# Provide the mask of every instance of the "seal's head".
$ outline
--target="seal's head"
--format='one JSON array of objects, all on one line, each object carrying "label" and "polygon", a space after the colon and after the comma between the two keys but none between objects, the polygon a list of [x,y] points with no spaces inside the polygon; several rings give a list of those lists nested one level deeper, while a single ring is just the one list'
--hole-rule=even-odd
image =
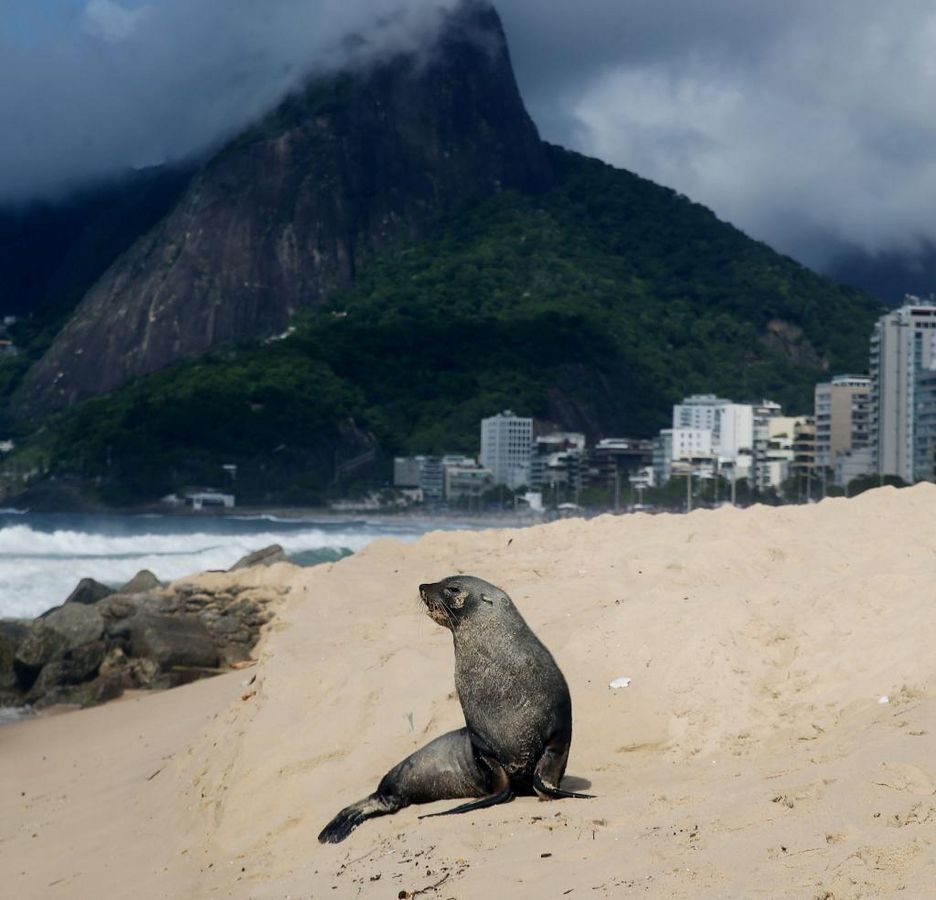
[{"label": "seal's head", "polygon": [[482,616],[496,605],[510,602],[509,597],[499,588],[477,577],[459,575],[448,577],[437,583],[423,584],[419,586],[420,597],[426,605],[429,616],[436,622],[454,631],[463,622],[470,617]]}]

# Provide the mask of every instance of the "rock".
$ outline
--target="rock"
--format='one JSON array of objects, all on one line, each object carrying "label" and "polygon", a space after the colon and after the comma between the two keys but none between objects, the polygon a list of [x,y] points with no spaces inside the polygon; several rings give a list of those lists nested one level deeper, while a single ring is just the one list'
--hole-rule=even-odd
[{"label": "rock", "polygon": [[72,603],[58,608],[34,621],[28,633],[19,644],[14,661],[14,669],[19,685],[26,691],[33,687],[43,668],[57,658],[75,654],[84,646],[98,641],[104,633],[104,619],[94,607],[76,603]]},{"label": "rock", "polygon": [[10,691],[16,688],[18,681],[14,669],[14,662],[19,641],[4,631],[0,631],[0,692]]},{"label": "rock", "polygon": [[114,628],[114,623],[134,615],[143,605],[155,599],[150,594],[136,594],[132,595],[114,594],[99,603],[96,608],[108,622],[108,629]]},{"label": "rock", "polygon": [[217,667],[219,660],[218,650],[208,630],[198,619],[188,616],[164,616],[142,610],[130,623],[130,656],[154,660],[164,672],[175,666],[211,668]]},{"label": "rock", "polygon": [[210,627],[211,631],[227,638],[234,633],[238,632],[242,626],[241,620],[236,615],[222,615],[213,622]]},{"label": "rock", "polygon": [[110,671],[101,675],[87,686],[82,703],[87,706],[100,704],[120,697],[124,691],[124,682],[123,675],[116,671]]},{"label": "rock", "polygon": [[125,680],[126,685],[133,688],[146,689],[152,689],[169,685],[159,684],[160,670],[158,663],[151,659],[131,659],[128,663]]},{"label": "rock", "polygon": [[67,651],[62,656],[44,665],[26,697],[27,702],[36,702],[50,695],[61,696],[62,692],[57,689],[80,684],[96,677],[105,654],[105,645],[103,641],[95,641]]},{"label": "rock", "polygon": [[29,633],[17,649],[13,665],[18,683],[23,690],[31,689],[43,667],[66,649],[66,640],[63,635],[47,625],[45,620],[40,618],[35,621]]},{"label": "rock", "polygon": [[124,586],[119,589],[117,593],[124,595],[149,592],[157,589],[161,587],[161,583],[155,575],[149,570],[141,570],[129,581]]},{"label": "rock", "polygon": [[63,606],[53,611],[43,619],[45,625],[64,637],[67,649],[72,649],[99,639],[104,631],[104,619],[95,608],[78,604]]},{"label": "rock", "polygon": [[247,555],[240,560],[228,570],[232,572],[258,565],[268,566],[275,563],[287,561],[285,552],[281,545],[275,544]]},{"label": "rock", "polygon": [[65,601],[65,604],[83,604],[87,605],[94,604],[108,596],[114,593],[113,589],[90,578],[83,578]]}]

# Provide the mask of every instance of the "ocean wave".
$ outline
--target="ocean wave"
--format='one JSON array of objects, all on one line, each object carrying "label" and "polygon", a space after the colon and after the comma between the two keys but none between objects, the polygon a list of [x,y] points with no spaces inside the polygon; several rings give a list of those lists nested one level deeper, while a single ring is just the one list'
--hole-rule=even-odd
[{"label": "ocean wave", "polygon": [[[166,582],[197,571],[227,569],[245,555],[275,543],[281,545],[289,556],[304,565],[336,559],[357,551],[387,531],[367,528],[326,529],[322,528],[261,528],[233,533],[213,532],[208,530],[184,531],[201,523],[179,520],[177,532],[115,533],[67,528],[48,531],[21,523],[0,528],[0,617],[31,618],[63,601],[82,577],[90,577],[117,588],[143,569],[149,569]],[[414,538],[415,534],[396,534],[405,541]]]},{"label": "ocean wave", "polygon": [[227,534],[216,532],[196,532],[121,534],[106,534],[74,530],[47,531],[34,529],[27,525],[17,525],[0,529],[0,560],[5,556],[51,558],[109,558],[144,555],[152,557],[190,555],[194,552],[206,552],[218,549],[247,552],[276,543],[281,544],[288,553],[340,546],[356,551],[362,548],[373,539],[374,535],[355,531],[325,531],[317,528],[285,531],[262,531]]}]

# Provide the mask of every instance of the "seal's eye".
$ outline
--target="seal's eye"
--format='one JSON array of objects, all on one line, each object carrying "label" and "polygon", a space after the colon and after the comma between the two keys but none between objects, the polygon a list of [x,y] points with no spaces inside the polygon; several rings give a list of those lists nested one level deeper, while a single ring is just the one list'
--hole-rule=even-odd
[{"label": "seal's eye", "polygon": [[455,596],[459,593],[459,589],[455,586],[449,586],[444,589],[446,594],[451,596]]}]

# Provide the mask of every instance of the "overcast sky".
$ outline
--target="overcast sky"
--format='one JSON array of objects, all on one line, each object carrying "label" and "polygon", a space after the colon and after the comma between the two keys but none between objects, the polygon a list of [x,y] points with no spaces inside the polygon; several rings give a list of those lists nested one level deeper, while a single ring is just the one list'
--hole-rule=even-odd
[{"label": "overcast sky", "polygon": [[[522,91],[544,136],[675,188],[781,250],[814,265],[847,243],[872,251],[911,250],[923,240],[936,241],[936,8],[932,0],[656,0],[499,0]],[[365,34],[376,53],[425,43],[450,0],[0,0],[0,199],[57,191],[71,181],[190,152],[258,115],[314,64],[326,68],[340,60],[341,38],[351,31]]]}]

